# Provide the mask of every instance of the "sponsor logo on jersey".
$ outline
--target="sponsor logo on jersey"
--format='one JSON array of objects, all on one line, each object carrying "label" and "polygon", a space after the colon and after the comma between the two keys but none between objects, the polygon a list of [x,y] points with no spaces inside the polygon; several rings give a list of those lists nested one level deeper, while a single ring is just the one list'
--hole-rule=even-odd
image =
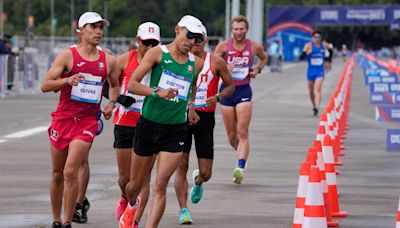
[{"label": "sponsor logo on jersey", "polygon": [[85,63],[86,62],[81,62],[76,64],[78,67],[82,67]]}]

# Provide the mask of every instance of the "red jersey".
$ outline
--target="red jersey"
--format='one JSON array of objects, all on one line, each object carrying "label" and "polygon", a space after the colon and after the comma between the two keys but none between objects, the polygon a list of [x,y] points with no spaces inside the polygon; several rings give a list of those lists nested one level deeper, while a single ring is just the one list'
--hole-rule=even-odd
[{"label": "red jersey", "polygon": [[107,71],[106,56],[104,52],[98,49],[100,55],[99,59],[92,61],[87,60],[81,57],[75,47],[69,48],[72,53],[73,61],[72,69],[67,73],[62,73],[61,78],[69,77],[75,74],[79,74],[85,77],[85,78],[81,80],[77,86],[66,85],[61,90],[59,101],[56,111],[52,113],[53,119],[57,120],[77,118],[81,118],[91,116],[96,117],[100,112],[101,92],[103,83],[107,77]]},{"label": "red jersey", "polygon": [[[123,73],[120,78],[119,82],[120,86],[120,94],[128,96],[135,98],[135,103],[132,104],[132,106],[127,108],[121,105],[117,107],[114,115],[113,123],[117,125],[135,127],[140,116],[143,103],[144,99],[144,96],[135,95],[135,94],[128,93],[128,85],[131,78],[133,72],[135,71],[139,64],[137,60],[137,51],[132,49],[129,53],[129,57],[127,65]],[[145,75],[141,83],[145,83],[148,77]]]},{"label": "red jersey", "polygon": [[208,112],[215,112],[216,106],[214,106],[210,107],[206,106],[206,102],[207,98],[213,96],[217,93],[219,77],[213,72],[211,68],[212,64],[212,54],[208,52],[207,51],[206,56],[204,61],[204,65],[201,71],[198,75],[196,86],[197,90],[196,91],[195,108],[197,111]]},{"label": "red jersey", "polygon": [[252,44],[251,40],[247,39],[245,41],[246,43],[244,48],[240,51],[235,49],[233,45],[233,37],[227,41],[227,50],[224,55],[224,58],[228,65],[233,63],[235,65],[231,72],[232,77],[234,81],[235,86],[246,85],[250,83],[250,78],[249,74],[251,70],[253,63],[253,59]]}]

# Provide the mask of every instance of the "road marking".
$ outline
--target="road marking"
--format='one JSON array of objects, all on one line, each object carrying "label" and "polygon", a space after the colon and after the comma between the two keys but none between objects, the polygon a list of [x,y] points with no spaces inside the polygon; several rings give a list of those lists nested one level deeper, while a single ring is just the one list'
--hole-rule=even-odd
[{"label": "road marking", "polygon": [[25,130],[21,131],[13,133],[14,134],[5,135],[4,138],[22,138],[33,135],[39,133],[40,133],[47,130],[49,128],[46,126],[41,126],[39,127],[32,128]]},{"label": "road marking", "polygon": [[6,142],[8,141],[4,139],[0,139],[0,144]]}]

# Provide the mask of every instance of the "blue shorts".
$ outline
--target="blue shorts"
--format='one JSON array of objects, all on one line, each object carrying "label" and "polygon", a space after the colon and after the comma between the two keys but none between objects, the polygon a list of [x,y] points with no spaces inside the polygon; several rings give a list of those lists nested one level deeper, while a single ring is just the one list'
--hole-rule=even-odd
[{"label": "blue shorts", "polygon": [[324,72],[319,72],[317,73],[313,72],[311,73],[307,73],[307,80],[310,81],[314,81],[318,78],[323,78],[324,76]]},{"label": "blue shorts", "polygon": [[[236,85],[234,93],[229,97],[225,99],[220,102],[222,105],[229,106],[235,106],[240,103],[243,102],[251,102],[252,96],[252,90],[249,84],[245,85],[237,86]],[[220,90],[221,92],[224,88],[224,85],[222,83]]]}]

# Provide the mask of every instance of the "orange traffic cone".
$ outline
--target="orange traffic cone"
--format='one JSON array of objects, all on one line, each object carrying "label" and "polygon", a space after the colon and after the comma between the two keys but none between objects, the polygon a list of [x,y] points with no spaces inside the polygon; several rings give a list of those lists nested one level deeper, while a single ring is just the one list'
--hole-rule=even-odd
[{"label": "orange traffic cone", "polygon": [[323,187],[320,180],[320,175],[319,170],[317,166],[312,166],[310,170],[310,174],[307,187],[307,194],[305,204],[304,217],[303,224],[303,228],[327,228],[327,222],[325,214],[325,209],[323,195]]},{"label": "orange traffic cone", "polygon": [[305,202],[307,193],[307,187],[310,168],[310,162],[306,161],[301,164],[300,173],[297,192],[296,201],[296,205],[294,213],[293,228],[301,228],[303,223]]},{"label": "orange traffic cone", "polygon": [[399,202],[397,216],[396,228],[400,228],[400,199]]},{"label": "orange traffic cone", "polygon": [[325,166],[325,173],[327,181],[328,195],[328,205],[329,211],[331,216],[336,217],[346,217],[348,213],[344,211],[340,211],[339,206],[337,186],[335,169],[334,158],[332,147],[332,143],[329,135],[325,135],[324,140],[323,147],[322,147]]}]

